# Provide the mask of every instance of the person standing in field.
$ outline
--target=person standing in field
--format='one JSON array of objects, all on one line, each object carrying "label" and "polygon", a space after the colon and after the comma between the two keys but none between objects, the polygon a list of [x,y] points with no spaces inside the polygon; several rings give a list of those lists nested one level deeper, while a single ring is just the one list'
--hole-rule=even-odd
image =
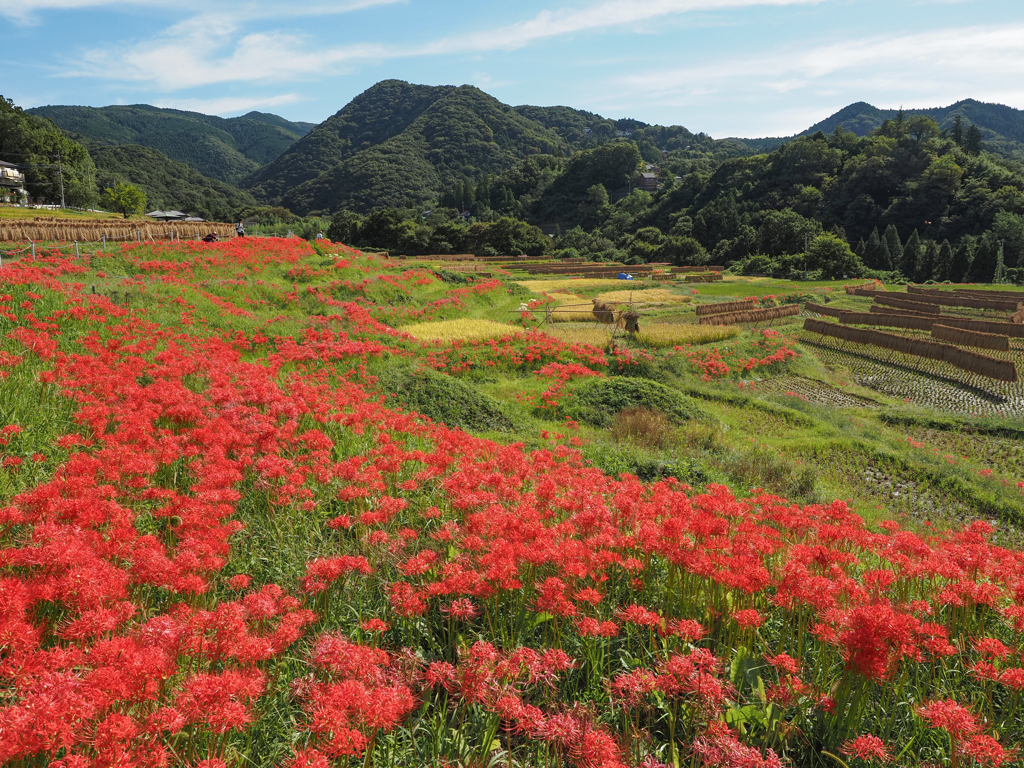
[{"label": "person standing in field", "polygon": [[245,237],[245,230],[244,225],[242,220],[239,220],[235,228],[237,237]]}]

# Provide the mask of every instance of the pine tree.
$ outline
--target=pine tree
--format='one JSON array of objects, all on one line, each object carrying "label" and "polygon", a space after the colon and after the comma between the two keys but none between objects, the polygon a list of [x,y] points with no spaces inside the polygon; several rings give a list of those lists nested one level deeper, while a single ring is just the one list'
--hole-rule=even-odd
[{"label": "pine tree", "polygon": [[963,147],[966,152],[976,155],[980,153],[982,149],[982,136],[981,131],[978,126],[972,123],[968,128],[965,134]]},{"label": "pine tree", "polygon": [[890,252],[888,243],[884,238],[880,242],[880,262],[884,265],[882,269],[890,272],[894,271],[894,260]]},{"label": "pine tree", "polygon": [[990,283],[994,280],[998,256],[999,242],[989,233],[985,233],[975,253],[968,275],[969,282],[980,283]]},{"label": "pine tree", "polygon": [[953,264],[953,251],[948,240],[943,241],[938,250],[935,263],[935,279],[938,281],[946,281],[951,279],[951,275]]},{"label": "pine tree", "polygon": [[966,281],[970,272],[974,256],[975,247],[971,238],[964,238],[953,254],[950,267],[949,280],[954,283],[961,283]]},{"label": "pine tree", "polygon": [[900,270],[905,277],[910,280],[917,280],[916,274],[921,248],[921,244],[920,237],[916,229],[915,229],[904,245],[902,257],[900,264]]},{"label": "pine tree", "polygon": [[936,264],[938,260],[938,244],[933,240],[928,240],[920,251],[915,271],[915,280],[920,283],[935,279],[935,274]]},{"label": "pine tree", "polygon": [[876,226],[871,233],[864,245],[863,251],[858,254],[861,258],[863,262],[869,269],[876,270],[889,270],[890,266],[886,261],[882,245],[883,245]]},{"label": "pine tree", "polygon": [[959,147],[963,147],[965,138],[963,124],[963,119],[961,115],[955,115],[951,135],[953,142]]},{"label": "pine tree", "polygon": [[903,248],[897,231],[895,226],[890,224],[886,229],[883,237],[888,247],[890,258],[891,269],[897,269],[902,262],[903,254]]}]

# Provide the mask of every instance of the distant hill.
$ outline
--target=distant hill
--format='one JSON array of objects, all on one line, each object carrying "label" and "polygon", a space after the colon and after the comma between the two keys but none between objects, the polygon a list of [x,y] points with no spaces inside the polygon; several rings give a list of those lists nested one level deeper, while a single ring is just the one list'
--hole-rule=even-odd
[{"label": "distant hill", "polygon": [[[946,107],[926,108],[903,108],[904,115],[908,117],[917,114],[925,115],[934,119],[943,130],[951,129],[958,114],[966,125],[975,124],[980,129],[988,150],[1015,159],[1024,160],[1024,111],[1003,105],[986,103],[967,98]],[[832,133],[838,125],[860,136],[864,136],[876,129],[887,119],[897,119],[898,109],[880,109],[865,102],[857,102],[846,107],[798,135],[812,135],[817,132]]]},{"label": "distant hill", "polygon": [[414,206],[434,200],[446,188],[460,180],[503,171],[532,154],[568,154],[570,146],[558,133],[472,86],[422,86],[393,80],[378,83],[308,134],[249,180],[248,185],[257,197],[297,212],[346,209],[364,212],[376,206]]},{"label": "distant hill", "polygon": [[147,194],[147,210],[179,210],[211,220],[228,221],[241,208],[256,204],[252,195],[225,182],[204,176],[185,164],[171,159],[158,150],[138,145],[125,145],[107,146],[91,144],[87,147],[97,167],[97,185],[100,191],[113,186],[119,181],[129,182],[141,188]]},{"label": "distant hill", "polygon": [[172,159],[184,163],[206,176],[235,184],[278,156],[312,129],[312,124],[290,122],[275,115],[256,112],[233,118],[224,118],[192,112],[141,105],[101,107],[55,106],[38,107],[27,111],[38,116],[51,119],[61,129],[94,145],[141,145],[156,149]]}]

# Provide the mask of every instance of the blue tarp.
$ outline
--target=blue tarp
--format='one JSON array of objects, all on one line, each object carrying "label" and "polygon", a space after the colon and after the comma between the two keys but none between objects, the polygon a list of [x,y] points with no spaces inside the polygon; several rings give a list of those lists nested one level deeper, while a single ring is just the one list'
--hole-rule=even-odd
[{"label": "blue tarp", "polygon": [[616,279],[623,280],[634,280],[633,276],[627,273],[623,272],[622,272],[618,274],[618,278]]}]

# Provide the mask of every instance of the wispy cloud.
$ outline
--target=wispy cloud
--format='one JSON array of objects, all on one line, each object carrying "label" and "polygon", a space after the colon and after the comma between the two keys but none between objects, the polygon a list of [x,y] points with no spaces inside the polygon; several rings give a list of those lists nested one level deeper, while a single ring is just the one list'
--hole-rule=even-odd
[{"label": "wispy cloud", "polygon": [[[910,93],[925,106],[951,102],[967,97],[1013,104],[1024,102],[1024,24],[934,30],[915,34],[840,41],[806,49],[784,47],[764,55],[716,60],[700,66],[635,73],[616,79],[623,92],[651,101],[681,105],[705,104],[707,93],[729,93],[731,99],[768,103],[798,91],[812,92],[817,96],[828,90],[830,101],[846,102],[864,99],[883,100],[882,107],[902,104]],[[750,123],[763,126],[764,113],[757,111]],[[803,129],[807,125],[793,124],[791,129]]]},{"label": "wispy cloud", "polygon": [[206,99],[191,98],[183,99],[156,99],[153,106],[199,112],[205,114],[227,115],[292,104],[301,101],[302,97],[296,93],[277,95],[263,98],[229,97]]},{"label": "wispy cloud", "polygon": [[[348,67],[390,59],[518,49],[542,40],[589,31],[605,30],[677,14],[748,7],[816,4],[825,0],[650,0],[644,3],[605,2],[589,8],[545,11],[528,20],[510,26],[454,37],[447,37],[412,46],[370,42],[340,46],[322,46],[314,37],[286,31],[245,33],[244,28],[259,11],[239,13],[237,4],[229,11],[213,8],[169,28],[157,37],[128,47],[108,46],[86,51],[76,57],[76,64],[62,74],[150,84],[166,92],[225,83],[277,82],[344,73]],[[394,2],[398,0],[354,0],[330,6],[336,10],[360,8]],[[89,0],[39,0],[44,3],[85,2]],[[253,6],[272,16],[271,6]],[[313,12],[308,5],[300,13]]]},{"label": "wispy cloud", "polygon": [[384,48],[372,44],[347,46],[317,50],[305,36],[284,32],[260,32],[245,34],[236,14],[207,13],[172,26],[157,39],[140,43],[123,52],[109,46],[84,52],[75,68],[65,74],[144,83],[166,92],[226,83],[279,82],[301,79],[326,72],[337,74],[339,66],[352,61],[363,61],[384,55]]},{"label": "wispy cloud", "polygon": [[266,18],[282,18],[346,13],[376,6],[406,2],[406,0],[344,0],[283,6],[279,3],[262,0],[249,0],[245,2],[232,2],[228,0],[182,0],[178,1],[166,0],[0,0],[0,16],[5,16],[21,23],[36,23],[48,13],[89,8],[143,8],[155,11],[163,10],[172,15],[179,16],[183,13],[232,13],[251,19]]},{"label": "wispy cloud", "polygon": [[450,52],[455,45],[458,49],[478,52],[496,50],[515,50],[541,40],[581,33],[638,24],[667,16],[706,11],[733,10],[749,7],[770,6],[815,5],[825,0],[648,0],[644,2],[624,2],[619,0],[603,3],[582,9],[565,9],[541,12],[531,19],[492,30],[443,39],[427,44],[420,51],[424,53]]}]

